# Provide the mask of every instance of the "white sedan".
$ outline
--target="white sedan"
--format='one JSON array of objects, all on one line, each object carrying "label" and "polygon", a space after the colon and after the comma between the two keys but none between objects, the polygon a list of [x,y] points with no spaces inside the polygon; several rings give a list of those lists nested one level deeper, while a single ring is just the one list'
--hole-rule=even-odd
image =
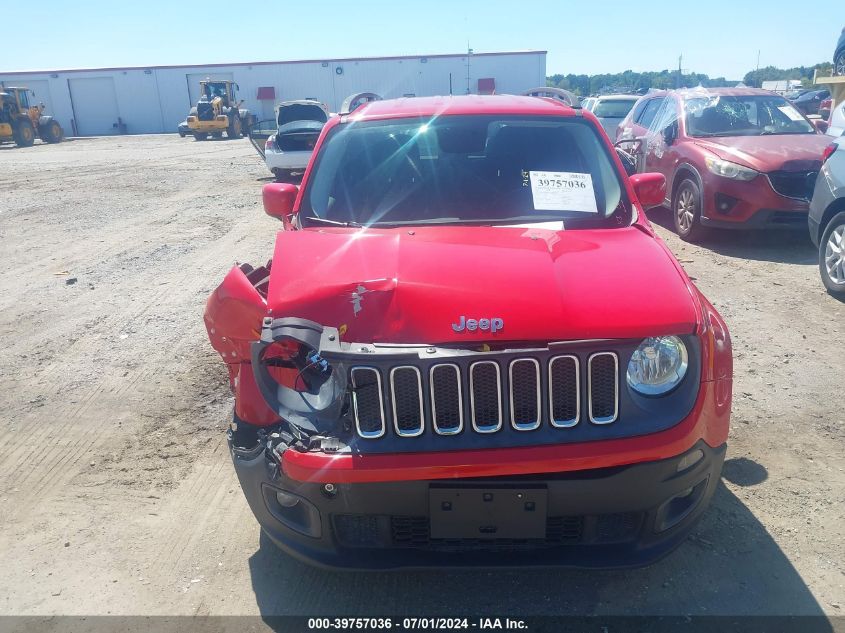
[{"label": "white sedan", "polygon": [[[263,155],[267,166],[277,179],[285,180],[302,174],[307,166],[314,147],[322,129],[330,116],[326,105],[314,100],[283,101],[278,107],[276,121],[277,129],[267,137],[264,143],[263,152],[256,146]],[[260,131],[266,127],[260,125],[251,136],[254,146],[259,139]]]}]

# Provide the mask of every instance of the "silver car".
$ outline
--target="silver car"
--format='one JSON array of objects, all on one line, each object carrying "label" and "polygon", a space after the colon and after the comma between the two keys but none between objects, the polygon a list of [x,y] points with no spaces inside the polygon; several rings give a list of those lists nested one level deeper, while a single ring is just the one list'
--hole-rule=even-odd
[{"label": "silver car", "polygon": [[605,130],[612,141],[616,141],[617,128],[618,124],[626,117],[638,99],[640,95],[603,95],[596,99],[591,108],[592,113],[597,117]]},{"label": "silver car", "polygon": [[819,250],[819,265],[822,282],[831,294],[841,299],[845,299],[845,137],[839,137],[824,151],[824,162],[816,181],[808,218],[810,237]]}]

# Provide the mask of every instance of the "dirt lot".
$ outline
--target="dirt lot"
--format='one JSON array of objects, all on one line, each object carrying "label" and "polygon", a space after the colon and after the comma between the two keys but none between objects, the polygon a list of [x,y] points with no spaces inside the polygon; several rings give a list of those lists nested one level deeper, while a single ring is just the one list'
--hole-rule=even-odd
[{"label": "dirt lot", "polygon": [[[490,614],[845,614],[845,408],[843,402],[845,306],[823,292],[815,264],[815,254],[804,232],[779,235],[725,234],[701,247],[688,246],[659,226],[678,258],[728,321],[734,339],[736,362],[733,426],[723,482],[705,519],[679,551],[648,569],[620,572],[571,571],[337,574],[312,569],[282,555],[262,538],[239,489],[223,437],[232,407],[222,364],[207,342],[201,317],[206,297],[236,260],[258,263],[269,256],[277,224],[260,211],[260,187],[268,174],[246,140],[199,143],[172,135],[87,139],[22,150],[0,146],[0,341],[0,614],[449,614],[473,611]],[[658,224],[669,225],[665,211],[652,215]]]}]

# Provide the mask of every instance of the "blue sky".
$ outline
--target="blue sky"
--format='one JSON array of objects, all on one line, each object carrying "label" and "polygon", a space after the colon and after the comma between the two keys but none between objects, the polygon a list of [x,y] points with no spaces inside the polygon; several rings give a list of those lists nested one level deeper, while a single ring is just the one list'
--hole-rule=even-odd
[{"label": "blue sky", "polygon": [[675,69],[682,53],[684,70],[737,79],[756,66],[759,49],[761,66],[790,67],[828,61],[845,21],[832,19],[838,0],[817,4],[782,0],[709,0],[664,2],[607,0],[574,2],[564,1],[432,0],[411,3],[398,0],[327,0],[259,2],[203,0],[131,0],[85,0],[73,4],[65,0],[43,0],[35,3],[3,1],[3,23],[16,27],[4,29],[0,70],[153,65],[393,55],[451,53],[465,51],[468,39],[475,52],[535,49],[548,50],[547,73],[587,73]]}]

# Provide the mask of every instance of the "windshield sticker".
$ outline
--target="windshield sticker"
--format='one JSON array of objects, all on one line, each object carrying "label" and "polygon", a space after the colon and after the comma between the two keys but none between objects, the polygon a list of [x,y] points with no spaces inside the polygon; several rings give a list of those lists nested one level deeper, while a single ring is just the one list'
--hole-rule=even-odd
[{"label": "windshield sticker", "polygon": [[803,116],[793,106],[789,105],[784,105],[782,106],[778,106],[778,109],[784,114],[792,121],[803,121]]},{"label": "windshield sticker", "polygon": [[571,211],[598,214],[591,174],[585,173],[531,171],[529,173],[534,209],[538,211]]}]

